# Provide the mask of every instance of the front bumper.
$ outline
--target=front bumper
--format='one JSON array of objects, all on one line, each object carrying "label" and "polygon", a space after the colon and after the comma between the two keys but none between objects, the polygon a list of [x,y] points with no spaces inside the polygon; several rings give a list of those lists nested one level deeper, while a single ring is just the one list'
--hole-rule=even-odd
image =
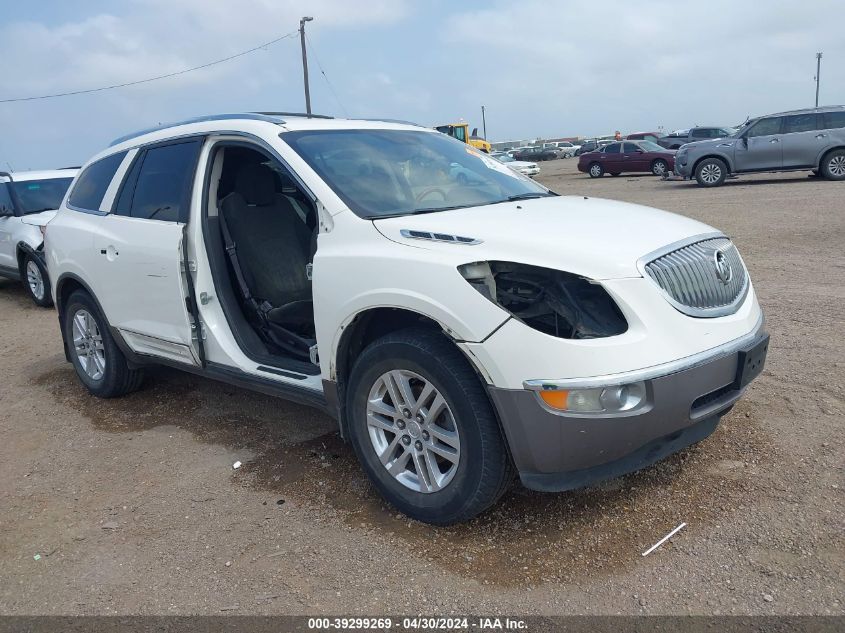
[{"label": "front bumper", "polygon": [[678,370],[674,364],[670,373],[647,378],[647,405],[633,412],[603,416],[557,412],[544,406],[534,391],[489,387],[491,398],[502,422],[513,459],[524,485],[534,490],[559,491],[582,487],[593,482],[614,477],[643,468],[706,437],[715,430],[719,420],[741,396],[747,384],[738,384],[740,354],[769,338],[762,328],[728,348],[721,348],[708,358],[698,358],[689,366]]},{"label": "front bumper", "polygon": [[672,172],[677,176],[680,176],[686,179],[691,176],[691,171],[692,163],[690,160],[688,155],[681,157],[676,155]]}]

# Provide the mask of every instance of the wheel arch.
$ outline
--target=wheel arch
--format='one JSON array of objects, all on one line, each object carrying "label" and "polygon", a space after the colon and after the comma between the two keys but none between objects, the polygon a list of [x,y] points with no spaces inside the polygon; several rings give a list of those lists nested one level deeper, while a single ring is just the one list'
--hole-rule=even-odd
[{"label": "wheel arch", "polygon": [[38,247],[34,247],[26,241],[20,240],[16,246],[16,259],[19,270],[23,273],[22,267],[24,258],[27,254],[43,259],[42,252],[43,254],[43,241]]},{"label": "wheel arch", "polygon": [[845,144],[840,144],[835,146],[828,148],[821,152],[818,159],[816,163],[816,168],[821,170],[823,164],[826,159],[832,152],[840,150],[845,150]]},{"label": "wheel arch", "polygon": [[729,173],[733,173],[733,166],[731,162],[725,155],[717,153],[709,153],[695,160],[690,173],[693,176],[695,176],[696,171],[700,163],[705,160],[710,159],[718,159],[722,161],[726,166]]},{"label": "wheel arch", "polygon": [[60,329],[66,359],[71,363],[71,359],[65,335],[64,326],[65,308],[67,301],[73,292],[77,290],[83,290],[91,297],[101,315],[108,321],[108,319],[98,299],[88,284],[77,275],[73,273],[65,273],[56,280],[55,289],[54,302],[57,310]]}]

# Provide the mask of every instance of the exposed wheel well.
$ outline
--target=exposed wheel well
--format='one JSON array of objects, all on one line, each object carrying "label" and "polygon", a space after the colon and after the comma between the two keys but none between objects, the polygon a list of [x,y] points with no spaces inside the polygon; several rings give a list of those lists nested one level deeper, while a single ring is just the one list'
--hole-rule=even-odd
[{"label": "exposed wheel well", "polygon": [[345,329],[341,337],[335,359],[335,379],[337,386],[337,397],[339,408],[339,421],[341,436],[347,437],[344,407],[346,395],[345,390],[351,370],[356,359],[370,343],[392,332],[413,327],[428,329],[439,332],[444,329],[437,321],[426,316],[406,309],[381,307],[371,309],[358,314],[355,318]]},{"label": "exposed wheel well", "polygon": [[694,176],[699,165],[703,161],[709,159],[717,159],[724,163],[729,173],[733,171],[731,166],[728,160],[724,156],[713,154],[702,157],[695,162],[691,171],[691,174]]}]

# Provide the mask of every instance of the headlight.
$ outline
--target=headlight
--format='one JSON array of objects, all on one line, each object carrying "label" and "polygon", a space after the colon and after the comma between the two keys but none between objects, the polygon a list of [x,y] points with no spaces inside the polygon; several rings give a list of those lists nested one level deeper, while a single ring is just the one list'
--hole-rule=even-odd
[{"label": "headlight", "polygon": [[511,262],[490,261],[465,264],[458,268],[463,277],[481,294],[533,329],[559,338],[574,339],[586,339],[612,336],[624,333],[628,325],[619,308],[604,288],[599,284],[573,274],[561,271]]},{"label": "headlight", "polygon": [[646,389],[644,381],[626,384],[595,388],[560,390],[543,390],[536,392],[541,400],[549,407],[556,410],[577,413],[621,413],[634,410],[640,406],[646,399]]}]

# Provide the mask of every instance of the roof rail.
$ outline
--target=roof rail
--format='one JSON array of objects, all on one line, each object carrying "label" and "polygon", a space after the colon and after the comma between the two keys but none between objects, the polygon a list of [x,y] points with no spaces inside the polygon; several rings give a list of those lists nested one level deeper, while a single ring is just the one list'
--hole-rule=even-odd
[{"label": "roof rail", "polygon": [[388,123],[401,124],[413,126],[418,127],[426,127],[417,123],[409,121],[399,119],[387,118],[365,118],[360,120],[372,122],[381,122]]},{"label": "roof rail", "polygon": [[291,112],[254,112],[251,114],[255,114],[267,116],[282,116],[297,117],[310,118],[329,119],[333,119],[334,117],[329,115],[301,113]]},{"label": "roof rail", "polygon": [[196,117],[176,122],[162,124],[134,132],[117,138],[110,143],[109,148],[129,140],[149,133],[177,126],[208,121],[245,119],[265,121],[277,124],[283,124],[284,120],[275,115],[267,113],[259,113],[250,112],[246,113],[235,113],[211,115]]}]

